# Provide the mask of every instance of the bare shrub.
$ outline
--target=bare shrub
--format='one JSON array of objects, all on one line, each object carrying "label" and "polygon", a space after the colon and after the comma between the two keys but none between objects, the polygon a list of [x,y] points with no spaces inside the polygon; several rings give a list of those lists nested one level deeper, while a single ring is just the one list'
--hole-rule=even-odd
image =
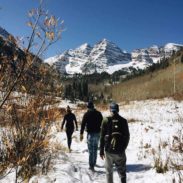
[{"label": "bare shrub", "polygon": [[183,130],[179,130],[176,136],[175,134],[173,137],[173,140],[171,148],[172,151],[177,152],[183,153],[183,136],[182,132]]},{"label": "bare shrub", "polygon": [[157,173],[166,173],[169,169],[169,157],[166,157],[164,160],[162,154],[162,149],[161,144],[159,144],[158,151],[153,150],[153,158],[154,162],[152,163],[154,163],[154,167]]},{"label": "bare shrub", "polygon": [[183,163],[182,165],[183,161],[183,133],[182,135],[183,130],[183,126],[181,126],[181,129],[176,133],[177,134],[173,136],[172,144],[170,148],[170,149],[175,155],[171,160],[171,166],[173,170],[173,171],[176,175],[175,181],[176,180],[180,183],[182,183],[183,177]]},{"label": "bare shrub", "polygon": [[0,116],[1,122],[4,126],[3,131],[0,135],[1,144],[0,145],[0,173],[2,176],[0,179],[7,175],[7,170],[15,170],[16,175],[15,182],[19,179],[27,181],[32,175],[40,171],[46,174],[51,160],[51,155],[49,149],[49,134],[52,123],[54,121],[58,118],[60,110],[53,111],[58,101],[55,96],[62,91],[58,74],[54,69],[43,63],[39,57],[43,54],[45,50],[59,39],[62,31],[62,23],[52,15],[43,9],[42,2],[40,5],[37,9],[32,9],[29,13],[29,21],[27,24],[32,30],[31,34],[25,42],[27,43],[26,48],[20,49],[19,39],[17,40],[11,36],[7,40],[3,40],[0,36],[0,49],[1,53],[0,58],[1,61],[0,66]]},{"label": "bare shrub", "polygon": [[53,117],[44,112],[46,98],[41,101],[39,97],[35,97],[32,99],[27,104],[21,111],[17,109],[15,103],[11,106],[8,114],[11,119],[11,125],[9,126],[9,130],[4,130],[2,137],[2,150],[0,155],[1,163],[0,161],[1,166],[5,168],[7,167],[11,168],[15,168],[16,172],[16,180],[19,176],[24,180],[30,177],[37,172],[36,165],[38,165],[43,168],[45,165],[45,159],[47,156],[50,157],[49,150],[49,145],[48,147],[49,141],[48,135],[50,128],[51,122],[53,119]]},{"label": "bare shrub", "polygon": [[52,142],[52,147],[55,153],[58,151],[60,151],[65,152],[69,149],[61,143],[59,142],[54,142],[53,144]]},{"label": "bare shrub", "polygon": [[156,157],[154,160],[154,168],[155,168],[157,173],[166,173],[168,170],[168,160],[164,162],[162,161],[161,157]]},{"label": "bare shrub", "polygon": [[147,149],[151,148],[151,144],[146,143],[144,146],[145,149]]}]

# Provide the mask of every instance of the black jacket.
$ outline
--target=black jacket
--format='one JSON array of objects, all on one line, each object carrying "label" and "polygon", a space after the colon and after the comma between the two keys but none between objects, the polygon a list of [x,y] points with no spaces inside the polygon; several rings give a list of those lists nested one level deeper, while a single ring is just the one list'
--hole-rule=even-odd
[{"label": "black jacket", "polygon": [[73,130],[74,128],[74,121],[75,123],[76,128],[78,128],[77,123],[77,121],[75,115],[73,113],[69,113],[65,115],[62,123],[61,129],[63,129],[65,123],[66,121],[66,130]]},{"label": "black jacket", "polygon": [[85,129],[86,126],[86,128],[88,133],[99,133],[100,131],[100,129],[103,117],[102,116],[101,112],[100,112],[95,109],[90,109],[84,114],[81,125],[81,129],[80,134],[83,134]]},{"label": "black jacket", "polygon": [[130,136],[127,120],[122,117],[117,113],[115,115],[108,118],[105,118],[102,122],[100,137],[100,155],[104,155],[104,150],[110,153],[113,153],[110,151],[112,150],[108,148],[108,144],[106,143],[108,143],[106,139],[111,136],[109,135],[111,134],[107,134],[111,131],[110,128],[111,130],[111,125],[109,121],[110,118],[115,120],[116,118],[121,124],[121,131],[123,138],[123,142],[120,143],[120,152],[117,152],[117,154],[121,154],[127,147],[129,142]]}]

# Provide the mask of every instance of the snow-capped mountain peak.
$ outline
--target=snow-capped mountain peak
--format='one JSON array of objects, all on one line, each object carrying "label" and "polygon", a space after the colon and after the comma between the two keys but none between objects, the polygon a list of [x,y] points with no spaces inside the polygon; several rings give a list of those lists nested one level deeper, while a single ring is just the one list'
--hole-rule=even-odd
[{"label": "snow-capped mountain peak", "polygon": [[75,49],[77,50],[85,50],[92,47],[87,43],[85,43],[80,46]]},{"label": "snow-capped mountain peak", "polygon": [[80,73],[86,73],[90,74],[94,72],[98,72],[100,73],[105,71],[111,74],[116,71],[123,69],[127,70],[131,67],[143,69],[154,63],[156,63],[165,57],[170,57],[174,51],[178,51],[183,45],[180,44],[170,43],[160,47],[156,45],[154,45],[148,48],[136,49],[129,53],[124,51],[120,48],[114,43],[104,38],[93,46],[93,47],[86,43],[83,44],[75,49],[66,51],[62,54],[57,56],[46,59],[45,62],[52,64],[58,69],[62,72],[65,72],[69,74]]},{"label": "snow-capped mountain peak", "polygon": [[179,44],[171,43],[167,43],[164,47],[165,52],[167,52],[178,51],[182,46],[183,48],[183,45]]}]

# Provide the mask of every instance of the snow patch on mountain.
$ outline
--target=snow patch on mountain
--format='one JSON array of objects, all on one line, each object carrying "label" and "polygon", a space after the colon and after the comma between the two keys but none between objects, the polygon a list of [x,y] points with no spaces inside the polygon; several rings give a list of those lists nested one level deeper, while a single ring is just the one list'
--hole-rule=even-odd
[{"label": "snow patch on mountain", "polygon": [[167,54],[168,51],[168,53],[174,51],[178,51],[182,46],[183,48],[183,45],[179,44],[171,43],[169,43],[164,46],[164,50]]},{"label": "snow patch on mountain", "polygon": [[166,58],[171,56],[174,51],[178,51],[183,45],[179,44],[169,43],[165,45],[160,47],[156,45],[154,45],[148,48],[136,49],[129,53],[119,48],[116,44],[111,42],[106,39],[102,39],[104,40],[97,42],[93,47],[86,43],[73,50],[71,49],[67,51],[60,55],[46,59],[45,61],[56,68],[63,73],[74,74],[76,73],[89,74],[96,72],[100,73],[105,71],[111,74],[119,70],[123,69],[127,69],[131,67],[138,69],[144,69],[153,64],[159,62],[162,58]]}]

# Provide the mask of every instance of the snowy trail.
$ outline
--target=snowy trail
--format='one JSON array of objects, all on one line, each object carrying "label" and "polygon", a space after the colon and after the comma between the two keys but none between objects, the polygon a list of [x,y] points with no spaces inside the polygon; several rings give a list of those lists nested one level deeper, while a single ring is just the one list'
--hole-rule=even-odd
[{"label": "snowy trail", "polygon": [[[164,100],[156,100],[141,102],[135,102],[131,104],[124,105],[120,110],[121,115],[128,119],[132,119],[136,122],[129,123],[129,127],[131,136],[129,145],[126,153],[127,155],[127,183],[167,183],[171,182],[175,175],[170,170],[164,174],[158,174],[153,167],[153,156],[151,150],[156,147],[162,142],[170,142],[173,135],[175,135],[180,128],[180,124],[181,120],[183,103],[176,102],[176,109],[175,106],[175,101],[166,99]],[[58,177],[55,182],[59,183],[61,179],[65,183],[77,182],[84,183],[105,183],[105,173],[104,162],[98,155],[97,163],[98,167],[95,168],[96,172],[94,174],[88,170],[88,155],[86,137],[86,132],[85,137],[81,143],[79,140],[79,132],[74,132],[72,146],[73,151],[70,153],[66,153],[67,158],[66,162],[59,165],[56,162],[58,169]],[[66,147],[66,136],[64,132],[58,132],[54,138],[58,140]],[[119,181],[118,175],[115,169],[114,174],[114,183],[120,182]],[[105,116],[109,115],[109,111],[103,111],[103,115]],[[163,157],[167,155],[165,150]]]},{"label": "snowy trail", "polygon": [[[177,155],[174,151],[171,151],[173,139],[173,137],[178,136],[178,131],[183,128],[183,102],[177,102],[170,99],[165,99],[161,100],[153,100],[134,102],[127,104],[120,104],[120,113],[123,117],[127,118],[129,122],[130,138],[130,142],[126,152],[127,158],[127,183],[172,183],[174,178],[176,183],[178,183],[178,176],[170,168],[165,174],[157,173],[153,167],[154,165],[154,158],[153,151],[157,152],[159,144],[164,146],[160,153],[161,159],[172,158],[172,156],[176,161]],[[73,133],[72,152],[68,153],[65,148],[67,145],[66,136],[65,132],[57,131],[55,126],[52,133],[52,138],[50,142],[51,146],[57,146],[57,154],[53,154],[51,167],[47,175],[40,175],[32,177],[29,183],[105,183],[105,173],[104,162],[98,155],[97,166],[94,173],[88,170],[88,154],[86,138],[86,133],[84,134],[84,138],[82,142],[79,141],[79,130]],[[1,183],[13,183],[14,174],[11,174],[5,178],[7,179],[1,180]],[[119,179],[118,174],[114,168],[114,183],[118,183]],[[103,116],[109,115],[109,111],[102,111]],[[81,119],[83,112],[76,116]],[[182,160],[178,163],[183,164]]]},{"label": "snowy trail", "polygon": [[[59,156],[54,160],[56,163],[53,167],[54,172],[52,176],[56,178],[55,182],[59,182],[61,176],[63,181],[63,177],[67,176],[67,181],[64,177],[64,182],[76,182],[84,183],[88,182],[88,183],[92,182],[101,183],[105,183],[105,175],[104,162],[98,158],[97,163],[97,165],[95,169],[95,172],[91,172],[88,168],[89,168],[88,161],[88,153],[86,139],[86,133],[83,142],[78,142],[79,134],[79,132],[75,132],[73,136],[74,136],[72,144],[72,152],[70,153],[65,153],[59,154]],[[66,142],[65,133],[63,132],[59,132],[56,138],[61,139],[62,139],[63,145],[66,146]],[[63,174],[66,174],[64,175],[59,175],[59,172]],[[65,160],[67,162],[64,162],[64,158]],[[65,165],[63,164],[66,163]]]}]

